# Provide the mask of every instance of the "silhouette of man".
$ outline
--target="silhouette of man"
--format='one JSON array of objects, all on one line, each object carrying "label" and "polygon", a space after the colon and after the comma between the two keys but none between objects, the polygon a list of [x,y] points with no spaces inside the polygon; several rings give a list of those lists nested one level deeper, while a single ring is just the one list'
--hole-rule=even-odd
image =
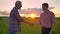
[{"label": "silhouette of man", "polygon": [[16,1],[15,4],[15,6],[11,11],[9,18],[9,30],[10,34],[18,34],[18,32],[21,32],[21,22],[27,23],[28,24],[32,24],[30,23],[26,20],[21,17],[18,12],[18,9],[21,9],[22,5],[22,2],[20,1]]}]

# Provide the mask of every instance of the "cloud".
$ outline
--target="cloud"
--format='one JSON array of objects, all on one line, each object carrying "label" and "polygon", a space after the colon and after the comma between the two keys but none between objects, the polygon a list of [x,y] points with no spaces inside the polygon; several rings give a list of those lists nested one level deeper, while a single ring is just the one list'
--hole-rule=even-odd
[{"label": "cloud", "polygon": [[4,15],[8,15],[10,14],[6,11],[0,11],[0,14]]},{"label": "cloud", "polygon": [[[32,13],[37,14],[35,15],[39,15],[43,12],[42,8],[27,8],[29,9],[25,9],[19,10],[19,14],[24,14],[28,15]],[[8,11],[0,11],[0,14],[5,15],[9,15],[11,13]],[[54,7],[50,7],[49,9],[54,9]]]},{"label": "cloud", "polygon": [[[20,10],[19,13],[22,14],[28,14],[32,13],[41,14],[43,12],[42,8],[27,8],[29,9]],[[49,10],[54,9],[54,7],[50,7],[48,8]]]}]

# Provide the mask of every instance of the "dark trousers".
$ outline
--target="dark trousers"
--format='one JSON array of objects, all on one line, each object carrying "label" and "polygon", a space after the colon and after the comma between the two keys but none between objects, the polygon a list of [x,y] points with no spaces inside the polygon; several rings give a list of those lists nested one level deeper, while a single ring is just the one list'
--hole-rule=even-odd
[{"label": "dark trousers", "polygon": [[49,34],[49,33],[51,29],[52,28],[48,28],[42,27],[42,34]]},{"label": "dark trousers", "polygon": [[10,34],[18,34],[18,32],[10,32]]}]

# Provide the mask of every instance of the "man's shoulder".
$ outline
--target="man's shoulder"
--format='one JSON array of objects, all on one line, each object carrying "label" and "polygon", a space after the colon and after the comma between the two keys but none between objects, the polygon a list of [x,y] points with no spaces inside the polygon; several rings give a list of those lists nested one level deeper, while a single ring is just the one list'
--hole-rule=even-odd
[{"label": "man's shoulder", "polygon": [[50,12],[49,10],[50,14],[54,14],[51,10]]},{"label": "man's shoulder", "polygon": [[11,14],[17,13],[18,11],[14,8],[13,8],[10,13]]},{"label": "man's shoulder", "polygon": [[45,13],[43,12],[42,12],[41,15]]},{"label": "man's shoulder", "polygon": [[48,11],[53,14],[55,14],[51,11]]},{"label": "man's shoulder", "polygon": [[14,8],[10,11],[13,12],[17,12],[19,11],[15,8]]}]

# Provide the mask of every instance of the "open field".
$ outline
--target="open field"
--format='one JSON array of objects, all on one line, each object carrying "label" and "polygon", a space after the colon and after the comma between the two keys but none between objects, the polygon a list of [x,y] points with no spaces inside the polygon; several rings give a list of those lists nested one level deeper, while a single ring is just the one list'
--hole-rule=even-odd
[{"label": "open field", "polygon": [[[20,34],[41,34],[41,30],[40,25],[30,26],[29,25],[22,22],[21,24],[22,30],[22,31],[18,33]],[[0,34],[9,34],[8,27],[8,18],[6,17],[0,17]],[[60,18],[56,18],[56,23],[54,27],[54,33],[56,34],[60,34]]]}]

